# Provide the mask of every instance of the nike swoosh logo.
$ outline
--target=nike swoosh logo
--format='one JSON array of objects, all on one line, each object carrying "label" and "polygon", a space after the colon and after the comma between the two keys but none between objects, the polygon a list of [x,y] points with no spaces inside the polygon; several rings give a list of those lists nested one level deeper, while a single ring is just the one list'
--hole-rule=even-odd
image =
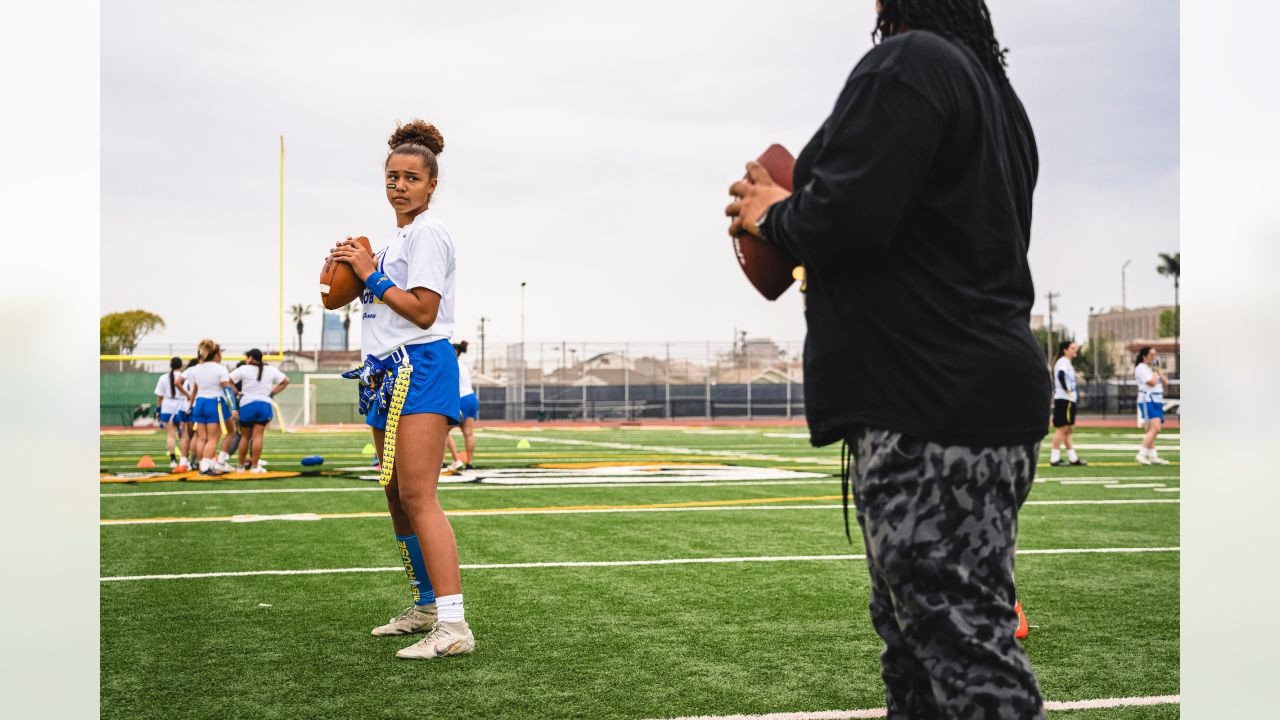
[{"label": "nike swoosh logo", "polygon": [[452,652],[457,646],[461,644],[461,640],[456,641],[443,650],[437,649],[436,656],[439,657],[443,657],[453,653]]}]

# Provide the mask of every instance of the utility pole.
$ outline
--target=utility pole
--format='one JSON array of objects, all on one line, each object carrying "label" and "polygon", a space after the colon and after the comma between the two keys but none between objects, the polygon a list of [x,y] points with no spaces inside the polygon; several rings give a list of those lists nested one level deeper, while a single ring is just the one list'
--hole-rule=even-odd
[{"label": "utility pole", "polygon": [[1046,338],[1047,349],[1046,356],[1051,366],[1054,357],[1053,353],[1054,337],[1053,313],[1056,308],[1054,301],[1062,293],[1047,292],[1046,296],[1048,303],[1048,324]]},{"label": "utility pole", "polygon": [[486,324],[489,320],[488,318],[481,316],[479,326],[480,349],[481,371],[482,374],[486,373],[485,362],[485,332]]}]

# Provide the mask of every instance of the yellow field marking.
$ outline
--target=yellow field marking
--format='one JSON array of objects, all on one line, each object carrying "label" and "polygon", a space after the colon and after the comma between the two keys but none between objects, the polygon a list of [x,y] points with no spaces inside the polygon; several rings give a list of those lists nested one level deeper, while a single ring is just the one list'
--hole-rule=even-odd
[{"label": "yellow field marking", "polygon": [[[587,505],[448,510],[447,515],[521,513],[559,511],[624,510],[639,510],[692,507],[723,507],[791,501],[789,502],[836,500],[842,497],[837,495],[823,496],[808,496],[710,501],[701,501],[629,505]],[[161,522],[196,522],[229,521],[239,518],[250,519],[257,517],[252,515],[233,516],[181,517],[166,517],[115,519],[101,519],[100,524],[137,523],[142,521]],[[322,514],[306,514],[318,518],[354,518],[388,516],[388,511]]]}]

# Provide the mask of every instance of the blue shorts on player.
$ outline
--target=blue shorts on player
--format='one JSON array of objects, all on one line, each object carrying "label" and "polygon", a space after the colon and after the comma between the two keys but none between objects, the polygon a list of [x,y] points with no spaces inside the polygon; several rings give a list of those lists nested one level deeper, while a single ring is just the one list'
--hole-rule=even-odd
[{"label": "blue shorts on player", "polygon": [[[445,416],[451,425],[458,424],[460,415],[459,380],[456,356],[449,339],[441,339],[428,343],[404,346],[381,361],[387,372],[382,381],[393,387],[397,376],[405,370],[405,360],[412,369],[409,388],[400,416],[424,413],[433,413]],[[366,424],[377,429],[386,429],[388,414],[380,414],[375,406],[366,417]]]},{"label": "blue shorts on player", "polygon": [[175,421],[180,424],[192,422],[192,413],[185,410],[179,410],[175,415]]},{"label": "blue shorts on player", "polygon": [[1164,420],[1163,401],[1146,401],[1139,403],[1139,411],[1141,419],[1145,422],[1153,419]]},{"label": "blue shorts on player", "polygon": [[468,419],[477,420],[479,412],[479,403],[477,394],[474,392],[460,398],[460,410],[462,420]]},{"label": "blue shorts on player", "polygon": [[[218,411],[223,402],[220,398],[211,398],[201,397],[196,399],[191,415],[193,422],[201,424],[213,424],[219,422],[219,418]],[[228,418],[230,415],[224,412],[223,419]]]},{"label": "blue shorts on player", "polygon": [[159,422],[162,427],[168,424],[170,421],[175,419],[176,413],[163,413],[163,412],[159,414]]},{"label": "blue shorts on player", "polygon": [[270,422],[273,417],[273,409],[270,402],[258,400],[247,403],[241,406],[239,412],[239,422],[246,425],[253,424],[266,424]]}]

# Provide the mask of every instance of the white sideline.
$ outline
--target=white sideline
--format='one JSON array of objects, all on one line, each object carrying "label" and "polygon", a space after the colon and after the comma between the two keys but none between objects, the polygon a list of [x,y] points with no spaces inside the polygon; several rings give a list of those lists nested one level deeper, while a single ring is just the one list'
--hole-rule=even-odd
[{"label": "white sideline", "polygon": [[[661,453],[735,458],[775,462],[784,462],[798,464],[804,463],[839,466],[839,460],[828,457],[803,457],[799,458],[760,454],[729,450],[702,450],[680,447],[641,445],[637,444],[582,440],[538,436],[533,441],[538,443],[555,444],[625,450],[635,450]],[[480,431],[476,433],[476,437],[482,439],[486,438],[512,440],[528,439],[519,436]]]},{"label": "white sideline", "polygon": [[[692,558],[610,561],[580,561],[482,564],[461,564],[461,569],[478,570],[592,567],[611,567],[665,565],[814,561],[837,561],[866,560],[865,553],[836,555],[764,556],[746,557]],[[403,565],[388,567],[340,568],[324,568],[293,570],[267,570],[101,577],[99,582],[190,579],[225,577],[309,575],[386,572],[403,572]],[[1180,547],[1149,547],[1145,548],[1083,548],[1018,550],[1017,555],[1127,554],[1180,552]]]},{"label": "white sideline", "polygon": [[[667,720],[857,720],[888,717],[886,708],[855,710],[838,710],[803,712],[786,712],[749,715],[750,714],[686,716]],[[1165,696],[1147,696],[1064,701],[1045,701],[1044,709],[1050,711],[1064,711],[1175,704],[1180,704],[1180,695],[1169,695]]]},{"label": "white sideline", "polygon": [[[726,505],[684,507],[564,508],[458,510],[445,512],[452,517],[475,517],[496,516],[629,513],[730,511],[821,510],[840,509],[843,505],[831,504],[778,505]],[[139,525],[227,522],[239,523],[278,520],[302,520],[309,521],[385,517],[389,514],[380,510],[366,512],[332,513],[321,514],[309,512],[261,515],[257,514],[242,514],[231,516],[197,517],[168,517],[113,519],[100,519],[100,527]],[[1081,505],[1143,505],[1180,504],[1180,498],[1154,498],[1148,499],[1094,500],[1062,500],[1028,501],[1023,505],[1056,506]]]}]

